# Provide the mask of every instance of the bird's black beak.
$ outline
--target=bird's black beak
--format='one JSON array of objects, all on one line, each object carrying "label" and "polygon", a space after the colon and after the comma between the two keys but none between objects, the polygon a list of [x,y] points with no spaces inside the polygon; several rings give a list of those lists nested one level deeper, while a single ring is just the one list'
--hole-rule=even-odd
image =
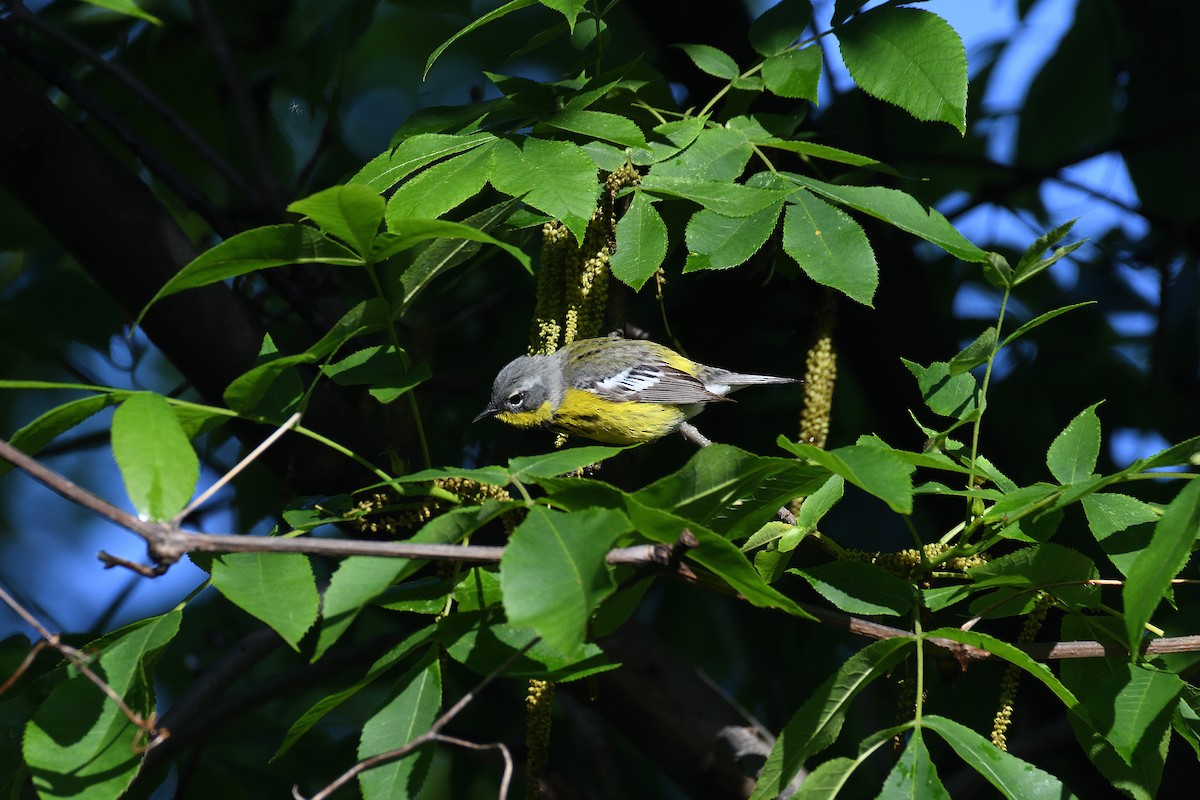
[{"label": "bird's black beak", "polygon": [[491,407],[489,407],[475,417],[471,422],[474,423],[479,421],[485,418],[493,416],[497,413],[497,410]]}]

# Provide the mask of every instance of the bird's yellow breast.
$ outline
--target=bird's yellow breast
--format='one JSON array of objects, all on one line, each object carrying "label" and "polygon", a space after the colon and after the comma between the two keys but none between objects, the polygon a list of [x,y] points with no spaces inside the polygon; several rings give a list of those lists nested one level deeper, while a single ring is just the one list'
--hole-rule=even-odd
[{"label": "bird's yellow breast", "polygon": [[561,404],[553,413],[549,423],[550,427],[570,435],[577,435],[610,444],[625,445],[650,441],[672,433],[687,416],[686,410],[677,406],[632,401],[618,402],[607,400],[593,393],[577,389],[568,389]]}]

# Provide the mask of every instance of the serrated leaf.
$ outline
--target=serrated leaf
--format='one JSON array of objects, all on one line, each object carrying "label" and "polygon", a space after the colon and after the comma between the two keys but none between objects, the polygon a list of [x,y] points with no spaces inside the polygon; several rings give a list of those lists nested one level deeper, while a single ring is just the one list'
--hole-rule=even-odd
[{"label": "serrated leaf", "polygon": [[446,220],[406,218],[390,222],[388,231],[377,237],[372,253],[372,261],[380,261],[430,240],[443,239],[466,240],[494,245],[505,251],[520,263],[527,271],[531,270],[529,257],[521,250],[470,225]]},{"label": "serrated leaf", "polygon": [[364,264],[364,259],[349,249],[329,239],[316,229],[303,223],[260,227],[234,235],[201,254],[178,272],[160,289],[139,313],[134,325],[138,325],[148,310],[160,299],[188,289],[201,287],[264,269],[299,263],[316,263],[358,266]]},{"label": "serrated leaf", "polygon": [[[502,615],[497,619],[498,612],[457,612],[441,621],[440,633],[447,655],[481,675],[486,675],[503,667],[502,676],[524,679],[534,678],[559,682],[575,680],[619,668],[596,644],[586,643],[573,655],[566,655],[537,638],[537,634],[531,628],[517,628],[503,623]],[[517,652],[528,647],[522,655]]]},{"label": "serrated leaf", "polygon": [[878,282],[878,268],[873,250],[862,228],[845,213],[807,192],[798,191],[792,195],[784,217],[782,249],[797,262],[802,270],[817,283],[836,289],[852,299],[870,307]]},{"label": "serrated leaf", "polygon": [[934,362],[928,368],[902,358],[903,365],[916,377],[922,398],[931,411],[941,416],[957,419],[962,419],[970,415],[977,409],[976,396],[978,386],[975,377],[967,373],[951,376],[948,362]]},{"label": "serrated leaf", "polygon": [[483,145],[429,167],[399,186],[386,203],[386,217],[389,230],[393,230],[405,219],[428,219],[439,218],[465,201],[478,195],[490,176],[493,166],[493,148],[488,145]]},{"label": "serrated leaf", "polygon": [[717,48],[704,44],[679,44],[675,47],[683,50],[700,70],[713,76],[727,80],[731,80],[738,76],[740,72],[736,63],[732,57]]},{"label": "serrated leaf", "polygon": [[885,6],[860,14],[837,31],[842,57],[852,78],[866,93],[902,108],[919,120],[947,122],[964,134],[967,93],[967,63],[965,49],[957,33],[946,21],[932,13],[916,9]]},{"label": "serrated leaf", "polygon": [[727,217],[703,208],[692,216],[686,227],[685,238],[689,255],[683,273],[693,272],[702,269],[722,269],[740,265],[745,262],[761,249],[775,229],[783,204],[779,202],[759,212],[745,217]]},{"label": "serrated leaf", "polygon": [[1171,713],[1184,686],[1178,675],[1158,670],[1134,666],[1127,663],[1112,663],[1111,669],[1089,681],[1086,689],[1081,691],[1081,700],[1088,713],[1089,722],[1113,747],[1127,764],[1131,764],[1146,735],[1157,737],[1168,726]]},{"label": "serrated leaf", "polygon": [[377,192],[360,184],[348,184],[330,188],[289,204],[286,210],[307,216],[326,233],[336,237],[353,248],[357,254],[364,257],[370,253],[372,243],[379,231],[385,208],[385,201]]},{"label": "serrated leaf", "polygon": [[762,74],[766,88],[777,96],[796,99],[805,99],[811,101],[814,105],[818,104],[818,88],[822,66],[822,54],[819,46],[813,45],[800,50],[791,50],[769,56],[762,65]]},{"label": "serrated leaf", "polygon": [[1060,700],[1066,709],[1074,709],[1079,701],[1078,697],[1065,686],[1054,674],[1049,667],[1033,658],[1020,649],[1009,643],[995,637],[975,631],[965,631],[960,628],[943,628],[930,631],[925,635],[929,639],[946,639],[982,649],[1022,669],[1026,673],[1042,683]]},{"label": "serrated leaf", "polygon": [[[403,579],[422,567],[426,562],[413,559],[354,556],[343,560],[331,578],[322,600],[320,629],[312,660],[316,661],[346,632],[364,606],[396,582]],[[453,544],[477,530],[508,508],[506,504],[489,501],[478,507],[455,508],[430,521],[408,540],[413,543]]]},{"label": "serrated leaf", "polygon": [[[40,797],[67,800],[114,800],[122,796],[142,764],[145,751],[134,746],[146,737],[102,691],[84,675],[75,673],[53,688],[25,727],[22,751],[32,774],[31,782]],[[139,621],[90,643],[83,652],[95,653],[90,666],[131,709],[147,718],[155,711],[154,686],[150,678],[155,661],[178,632],[182,613],[176,611]]]},{"label": "serrated leaf", "polygon": [[880,567],[856,560],[841,560],[818,566],[792,570],[801,576],[821,595],[840,610],[852,614],[879,615],[903,615],[910,611],[916,599],[916,590],[912,585]]},{"label": "serrated leaf", "polygon": [[777,441],[778,445],[799,457],[811,460],[869,493],[883,500],[897,513],[907,514],[912,512],[912,465],[905,463],[887,449],[862,445],[854,445],[827,451],[805,443],[792,442],[782,435]]},{"label": "serrated leaf", "polygon": [[153,393],[139,392],[129,396],[114,412],[112,427],[112,445],[114,454],[129,496],[140,518],[147,520],[167,520],[184,508],[193,495],[199,475],[199,459],[165,397]]},{"label": "serrated leaf", "polygon": [[596,166],[581,148],[569,142],[540,139],[528,137],[520,149],[510,142],[498,141],[495,156],[495,164],[491,179],[492,184],[497,190],[514,197],[519,197],[527,204],[562,222],[575,236],[578,243],[583,241],[585,228],[594,209],[599,190]]},{"label": "serrated leaf", "polygon": [[966,239],[934,208],[924,206],[906,192],[881,186],[860,186],[838,185],[791,173],[780,173],[790,181],[830,200],[875,217],[934,244],[951,254],[965,261],[980,263],[987,261],[987,253]]},{"label": "serrated leaf", "polygon": [[1074,797],[1056,777],[1000,749],[974,731],[955,721],[936,715],[927,715],[922,718],[922,727],[937,732],[963,760],[1010,800],[1067,800]]},{"label": "serrated leaf", "polygon": [[622,452],[626,447],[583,446],[566,448],[549,453],[533,456],[512,458],[508,463],[509,480],[535,483],[541,478],[563,475],[588,466],[599,463]]},{"label": "serrated leaf", "polygon": [[1026,322],[1004,338],[1001,347],[1006,346],[1030,331],[1063,314],[1082,307],[1096,304],[1096,301],[1087,301],[1050,310]]},{"label": "serrated leaf", "polygon": [[768,8],[752,21],[749,30],[749,39],[756,52],[764,56],[771,56],[782,52],[796,42],[803,33],[812,16],[812,9],[809,4],[800,0],[782,0]]},{"label": "serrated leaf", "polygon": [[[84,422],[102,410],[120,401],[121,396],[114,394],[102,394],[80,398],[55,407],[45,412],[13,433],[8,443],[29,455],[35,455],[44,447],[60,435]],[[0,459],[0,476],[5,474],[14,467],[10,462]]]},{"label": "serrated leaf", "polygon": [[1200,466],[1200,436],[1196,436],[1168,448],[1144,459],[1140,459],[1129,467],[1125,472],[1136,472],[1153,470],[1171,466],[1185,465]]},{"label": "serrated leaf", "polygon": [[534,507],[510,537],[499,566],[507,618],[511,625],[534,628],[547,644],[567,654],[575,654],[586,638],[588,619],[597,606],[615,587],[604,558],[617,538],[632,529],[624,513],[608,509],[594,509],[580,512],[556,513],[542,507]]},{"label": "serrated leaf", "polygon": [[876,800],[950,800],[950,796],[941,781],[923,738],[920,728],[916,728],[913,732],[904,750],[888,775]]},{"label": "serrated leaf", "polygon": [[541,124],[558,129],[615,143],[628,148],[646,148],[645,137],[636,123],[626,117],[613,113],[571,108],[558,112],[543,120]]},{"label": "serrated leaf", "polygon": [[[399,748],[430,729],[440,709],[442,693],[440,663],[435,653],[431,652],[398,682],[386,704],[363,725],[357,755],[360,760]],[[416,750],[399,759],[382,764],[358,775],[363,800],[397,800],[414,797],[418,794],[432,761],[433,752],[430,747]]]},{"label": "serrated leaf", "polygon": [[316,620],[319,600],[314,575],[307,556],[295,553],[229,553],[214,558],[212,568],[212,581],[215,588],[231,602],[274,629],[294,650],[298,650],[300,641]]},{"label": "serrated leaf", "polygon": [[1079,413],[1055,439],[1051,444],[1047,452],[1046,463],[1052,475],[1062,484],[1069,484],[1085,480],[1093,474],[1096,466],[1100,447],[1101,433],[1100,422],[1094,410],[1101,404],[1096,403]]},{"label": "serrated leaf", "polygon": [[830,745],[836,739],[850,703],[873,680],[885,674],[905,657],[915,644],[915,640],[896,638],[870,644],[849,658],[838,671],[815,690],[781,731],[760,773],[751,800],[768,800],[779,795],[809,758]]},{"label": "serrated leaf", "polygon": [[746,217],[761,211],[786,198],[791,193],[786,189],[759,189],[741,184],[661,175],[652,172],[641,181],[640,190],[688,200],[720,214],[731,217]]},{"label": "serrated leaf", "polygon": [[429,56],[425,64],[422,76],[422,80],[426,79],[432,66],[444,51],[460,38],[484,26],[513,12],[536,4],[538,0],[509,0],[511,1],[473,20],[437,47]]},{"label": "serrated leaf", "polygon": [[1175,578],[1188,561],[1192,546],[1200,532],[1200,481],[1194,480],[1187,483],[1166,508],[1156,525],[1150,543],[1137,557],[1130,569],[1122,592],[1125,609],[1126,630],[1132,653],[1138,653],[1145,626]]},{"label": "serrated leaf", "polygon": [[438,133],[424,133],[410,136],[394,148],[388,150],[371,160],[357,173],[347,183],[364,185],[379,193],[385,192],[409,175],[424,166],[440,159],[469,150],[496,138],[492,133],[477,132],[465,135],[454,135]]},{"label": "serrated leaf", "polygon": [[366,384],[370,386],[369,394],[380,403],[385,404],[392,402],[432,376],[428,364],[421,364],[406,368],[403,361],[397,354],[394,345],[369,347],[352,353],[339,361],[322,367],[322,372],[338,384],[345,386]]},{"label": "serrated leaf", "polygon": [[676,178],[695,181],[713,181],[731,183],[741,177],[754,152],[745,131],[732,127],[705,127],[693,140],[677,154],[654,165],[652,174],[658,178]]},{"label": "serrated leaf", "polygon": [[1039,237],[1025,250],[1014,268],[1015,275],[1019,276],[1028,272],[1040,261],[1047,250],[1055,246],[1072,228],[1079,218],[1074,218],[1059,225]]},{"label": "serrated leaf", "polygon": [[990,358],[996,348],[997,336],[996,328],[992,326],[987,329],[969,345],[951,359],[948,366],[949,375],[953,377],[963,374],[984,363]]},{"label": "serrated leaf", "polygon": [[649,197],[641,191],[636,191],[630,207],[616,224],[617,248],[610,258],[610,268],[613,276],[637,291],[649,280],[663,263],[667,250],[667,227]]}]

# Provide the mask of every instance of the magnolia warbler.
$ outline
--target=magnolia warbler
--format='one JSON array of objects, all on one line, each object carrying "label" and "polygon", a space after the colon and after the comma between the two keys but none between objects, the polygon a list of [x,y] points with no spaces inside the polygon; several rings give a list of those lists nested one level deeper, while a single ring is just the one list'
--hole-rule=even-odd
[{"label": "magnolia warbler", "polygon": [[574,341],[551,355],[521,356],[504,367],[494,381],[490,403],[474,421],[491,416],[517,428],[546,428],[611,444],[624,445],[652,441],[677,430],[687,420],[699,413],[707,403],[728,400],[723,396],[743,386],[758,384],[781,384],[798,382],[790,378],[736,373],[695,362],[662,345],[647,341],[613,337]]}]

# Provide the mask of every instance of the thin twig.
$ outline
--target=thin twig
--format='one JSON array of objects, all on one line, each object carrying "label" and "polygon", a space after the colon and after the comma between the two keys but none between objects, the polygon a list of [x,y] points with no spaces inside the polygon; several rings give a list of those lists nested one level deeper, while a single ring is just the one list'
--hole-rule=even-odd
[{"label": "thin twig", "polygon": [[[365,771],[402,758],[426,743],[440,740],[442,729],[469,704],[494,680],[498,677],[516,660],[542,640],[535,636],[530,642],[512,654],[490,672],[431,725],[429,730],[400,747],[360,761],[311,798],[306,800],[326,800],[335,791]],[[511,757],[502,745],[491,745],[501,747],[506,763],[503,791],[507,792],[507,780],[511,773]],[[299,792],[298,786],[294,786],[292,793],[297,800],[305,800]],[[473,745],[478,748],[487,746]]]},{"label": "thin twig", "polygon": [[[0,599],[37,631],[47,645],[54,648],[82,674],[98,687],[118,708],[127,719],[149,737],[144,749],[149,749],[163,741],[170,735],[168,729],[156,727],[157,717],[152,713],[149,718],[145,718],[126,704],[122,697],[100,677],[88,667],[90,656],[62,642],[59,635],[50,633],[38,620],[0,585]],[[17,672],[22,672],[30,660],[28,657]],[[6,681],[4,688],[10,683]]]},{"label": "thin twig", "polygon": [[176,528],[193,510],[202,504],[254,461],[286,432],[297,424],[301,417],[301,412],[296,412],[290,417],[240,461],[191,502],[187,506],[171,519],[170,524]]}]

